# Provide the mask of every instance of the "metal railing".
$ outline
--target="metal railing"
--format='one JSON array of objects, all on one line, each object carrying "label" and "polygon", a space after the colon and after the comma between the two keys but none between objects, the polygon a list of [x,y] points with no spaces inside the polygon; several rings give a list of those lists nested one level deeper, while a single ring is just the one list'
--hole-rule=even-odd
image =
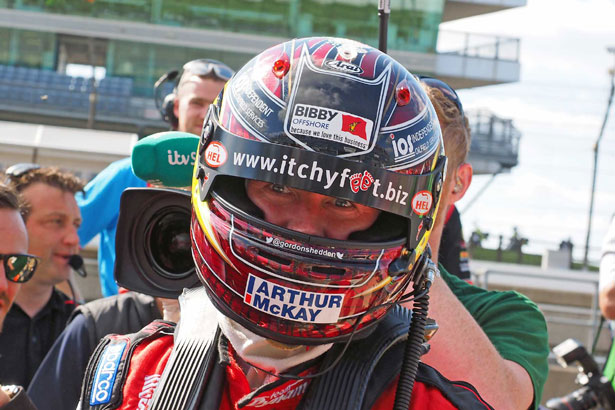
[{"label": "metal railing", "polygon": [[437,52],[443,54],[456,54],[469,57],[474,57],[518,62],[520,51],[520,39],[511,37],[499,36],[456,31],[440,30],[438,34],[437,48]]},{"label": "metal railing", "polygon": [[[472,272],[472,277],[473,283],[488,290],[490,278],[497,275],[527,279],[531,278],[540,280],[546,283],[556,283],[560,284],[563,282],[582,284],[592,288],[591,297],[591,301],[589,309],[589,320],[580,318],[564,317],[547,317],[548,322],[566,325],[574,325],[589,328],[589,334],[585,345],[589,349],[592,345],[599,329],[601,314],[598,307],[599,285],[598,278],[591,275],[586,275],[586,277],[575,277],[564,275],[541,273],[534,272],[528,273],[486,268],[483,270],[476,270]],[[572,313],[587,313],[587,309],[576,309],[567,304],[564,301],[560,304],[535,302],[539,305],[545,305],[545,310],[552,311],[556,311],[560,313],[570,313],[574,310],[576,311]],[[543,288],[548,290],[547,285]]]},{"label": "metal railing", "polygon": [[518,152],[521,135],[519,131],[513,124],[512,119],[507,119],[499,117],[487,110],[484,109],[480,110],[468,110],[466,113],[472,134],[472,138],[470,151],[470,155],[484,158],[494,160],[500,163],[501,167],[505,169],[510,169],[518,164]]}]

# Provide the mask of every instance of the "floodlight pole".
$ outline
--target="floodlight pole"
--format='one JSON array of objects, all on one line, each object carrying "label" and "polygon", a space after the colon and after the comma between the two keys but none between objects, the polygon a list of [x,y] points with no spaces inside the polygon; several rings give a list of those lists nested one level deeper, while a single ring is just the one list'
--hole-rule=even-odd
[{"label": "floodlight pole", "polygon": [[[590,202],[588,222],[587,233],[585,245],[583,264],[583,269],[587,271],[588,265],[588,256],[593,212],[595,188],[596,185],[597,169],[599,146],[609,115],[610,109],[615,91],[615,66],[610,69],[610,77],[611,81],[610,92],[608,100],[607,107],[599,135],[593,147],[594,155],[593,165],[592,184],[590,198]],[[608,47],[607,51],[615,56],[615,47]]]},{"label": "floodlight pole", "polygon": [[94,40],[92,37],[88,37],[88,51],[89,61],[92,68],[92,76],[90,80],[91,84],[91,90],[89,96],[89,106],[87,123],[86,127],[93,130],[96,113],[96,105],[98,97],[97,94],[97,89],[95,75],[95,49]]},{"label": "floodlight pole", "polygon": [[387,43],[388,21],[390,13],[390,0],[379,0],[378,11],[378,15],[380,20],[379,29],[379,50],[386,54],[387,51]]}]

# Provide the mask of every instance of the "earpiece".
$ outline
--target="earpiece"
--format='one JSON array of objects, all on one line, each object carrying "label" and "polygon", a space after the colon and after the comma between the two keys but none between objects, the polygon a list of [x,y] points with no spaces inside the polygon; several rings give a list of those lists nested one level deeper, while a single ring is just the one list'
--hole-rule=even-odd
[{"label": "earpiece", "polygon": [[[173,129],[176,129],[178,124],[178,120],[174,113],[174,101],[176,96],[177,82],[179,70],[173,70],[164,74],[158,79],[154,85],[154,97],[157,109],[158,109],[163,120],[169,123]],[[165,94],[165,84],[173,82],[173,91]]]},{"label": "earpiece", "polygon": [[166,95],[159,110],[164,121],[168,122],[172,127],[172,128],[176,129],[178,125],[178,119],[175,115],[174,110],[174,104],[176,95],[173,91],[172,93]]},{"label": "earpiece", "polygon": [[463,189],[463,185],[460,177],[458,175],[456,178],[455,185],[453,189],[453,193],[457,194],[458,193]]}]

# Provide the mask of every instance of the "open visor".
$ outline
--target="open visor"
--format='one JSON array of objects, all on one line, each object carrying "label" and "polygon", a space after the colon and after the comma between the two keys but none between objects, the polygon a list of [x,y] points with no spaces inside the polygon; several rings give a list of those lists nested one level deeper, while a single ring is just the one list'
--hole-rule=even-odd
[{"label": "open visor", "polygon": [[440,157],[431,172],[418,175],[412,175],[369,166],[362,163],[312,151],[245,138],[233,134],[223,129],[218,122],[217,110],[212,104],[209,114],[209,120],[203,132],[199,153],[197,173],[201,202],[206,199],[217,176],[224,175],[264,181],[348,200],[357,203],[408,218],[414,214],[420,217],[431,215],[436,206],[434,199],[439,197],[435,191],[439,191],[446,161],[444,156]]}]

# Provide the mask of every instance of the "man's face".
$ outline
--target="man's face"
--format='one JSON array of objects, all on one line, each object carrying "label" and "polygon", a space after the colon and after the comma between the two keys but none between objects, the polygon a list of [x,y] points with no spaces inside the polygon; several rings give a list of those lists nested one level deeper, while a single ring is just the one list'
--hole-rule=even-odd
[{"label": "man's face", "polygon": [[29,238],[29,246],[28,253],[38,256],[40,260],[36,273],[31,281],[52,285],[57,284],[67,279],[70,273],[69,258],[78,251],[79,241],[77,230],[81,223],[80,211],[73,194],[42,183],[34,183],[22,191],[22,196],[30,205],[30,213],[27,219],[26,226]]},{"label": "man's face", "polygon": [[340,240],[346,240],[351,233],[364,230],[370,227],[378,217],[379,211],[375,209],[345,200],[279,185],[263,182],[249,180],[246,188],[249,199],[262,210],[266,221],[279,226],[306,234]]},{"label": "man's face", "polygon": [[225,82],[212,79],[204,79],[198,76],[194,75],[183,83],[178,90],[176,99],[174,105],[174,113],[178,120],[178,131],[191,133],[196,135],[200,135],[204,119],[208,109],[224,86]]},{"label": "man's face", "polygon": [[[22,218],[18,211],[10,209],[0,209],[0,254],[28,253],[28,239],[25,226]],[[4,267],[4,263],[0,263],[0,331],[1,331],[4,319],[6,316],[21,285],[7,280]]]}]

